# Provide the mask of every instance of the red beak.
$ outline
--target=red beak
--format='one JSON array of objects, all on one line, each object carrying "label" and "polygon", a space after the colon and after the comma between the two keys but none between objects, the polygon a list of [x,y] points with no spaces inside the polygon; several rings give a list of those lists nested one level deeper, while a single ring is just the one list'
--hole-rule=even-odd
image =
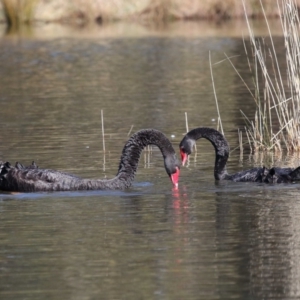
[{"label": "red beak", "polygon": [[178,184],[180,171],[178,167],[176,167],[176,172],[172,174],[171,174],[170,178],[171,176],[171,180],[175,188],[178,188]]},{"label": "red beak", "polygon": [[180,148],[180,152],[182,161],[182,165],[184,166],[186,162],[188,157],[187,153],[183,152]]}]

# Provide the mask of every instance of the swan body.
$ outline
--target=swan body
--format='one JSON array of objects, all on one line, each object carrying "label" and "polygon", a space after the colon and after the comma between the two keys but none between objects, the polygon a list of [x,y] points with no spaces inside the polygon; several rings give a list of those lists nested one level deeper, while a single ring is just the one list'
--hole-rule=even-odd
[{"label": "swan body", "polygon": [[289,168],[280,168],[274,167],[270,169],[263,167],[258,167],[248,170],[238,172],[230,175],[226,170],[226,165],[229,155],[229,144],[223,135],[218,131],[212,128],[202,127],[194,128],[186,134],[179,145],[182,163],[184,165],[188,157],[192,152],[193,146],[198,139],[204,138],[210,141],[215,149],[215,156],[214,176],[216,180],[229,180],[237,182],[253,182],[276,183],[287,183],[300,180],[300,167],[295,169]]},{"label": "swan body", "polygon": [[156,145],[160,150],[163,156],[165,169],[173,184],[176,188],[178,185],[180,165],[176,157],[175,151],[167,137],[160,131],[153,129],[143,129],[132,135],[125,145],[123,149],[119,165],[118,173],[114,178],[106,180],[96,179],[84,179],[71,174],[49,169],[39,169],[35,163],[26,167],[17,162],[14,167],[8,162],[0,163],[0,190],[4,191],[27,192],[58,191],[93,190],[104,190],[125,189],[131,186],[135,175],[142,150],[148,145]]}]

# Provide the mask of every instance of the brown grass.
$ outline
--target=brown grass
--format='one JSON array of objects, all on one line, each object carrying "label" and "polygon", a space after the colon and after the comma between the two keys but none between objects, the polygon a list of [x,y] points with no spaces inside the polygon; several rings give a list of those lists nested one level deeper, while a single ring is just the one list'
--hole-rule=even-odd
[{"label": "brown grass", "polygon": [[[66,22],[76,24],[84,24],[92,22],[96,22],[100,23],[112,20],[129,20],[153,22],[163,22],[173,20],[209,19],[218,21],[228,19],[244,17],[244,8],[241,0],[108,0],[74,0],[70,1],[60,0],[54,0],[50,1],[42,0],[2,0],[4,10],[8,23],[14,26],[24,22],[29,24],[33,21],[58,22]],[[263,17],[260,0],[247,0],[245,4],[248,17]],[[275,0],[262,0],[265,12],[268,17],[279,16],[280,12]],[[300,0],[295,0],[298,7],[300,7]]]},{"label": "brown grass", "polygon": [[28,24],[32,22],[34,17],[34,11],[39,0],[2,0],[2,3],[5,16],[7,21],[10,26],[11,27],[15,28],[19,27],[22,23]]},{"label": "brown grass", "polygon": [[[300,39],[299,31],[300,23],[297,4],[296,0],[282,0],[282,6],[278,8],[281,14],[282,33],[284,38],[285,53],[286,59],[286,71],[279,65],[270,27],[268,23],[268,19],[266,13],[264,16],[269,32],[269,45],[264,44],[264,40],[260,40],[255,37],[247,17],[248,27],[251,46],[251,52],[245,48],[249,63],[249,69],[253,76],[253,89],[246,85],[256,105],[256,112],[253,119],[248,117],[244,114],[247,124],[246,130],[249,143],[254,150],[273,150],[281,153],[283,148],[289,151],[300,151],[300,120],[299,116],[300,104]],[[264,14],[264,8],[262,3],[262,11]],[[253,63],[249,62],[253,57]],[[267,61],[271,61],[271,66]],[[246,82],[241,78],[243,83]]]}]

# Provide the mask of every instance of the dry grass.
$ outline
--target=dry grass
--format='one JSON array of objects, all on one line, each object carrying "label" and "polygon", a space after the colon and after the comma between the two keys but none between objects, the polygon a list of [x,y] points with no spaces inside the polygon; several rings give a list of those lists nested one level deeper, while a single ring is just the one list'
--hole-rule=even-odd
[{"label": "dry grass", "polygon": [[[76,24],[84,24],[97,21],[96,22],[100,23],[111,20],[135,20],[143,22],[154,22],[158,23],[176,19],[184,20],[197,19],[206,19],[221,20],[240,17],[244,17],[244,8],[241,0],[108,0],[74,0],[70,1],[60,0],[54,0],[50,1],[42,0],[2,0],[5,13],[7,19],[10,24],[18,24],[22,22],[42,21],[51,22],[66,22]],[[258,17],[263,16],[259,0],[249,0],[244,3],[248,17]],[[263,0],[265,14],[269,17],[274,16],[279,16],[281,8],[274,4],[274,0]],[[300,0],[295,0],[297,5],[300,6]]]},{"label": "dry grass", "polygon": [[7,21],[10,26],[10,27],[17,28],[22,24],[24,23],[28,24],[32,22],[34,17],[34,11],[39,0],[2,0],[2,3],[5,16]]},{"label": "dry grass", "polygon": [[[247,87],[253,98],[257,107],[254,120],[250,120],[247,116],[244,115],[247,122],[247,134],[249,142],[255,150],[269,150],[282,151],[282,146],[289,151],[300,151],[300,132],[299,119],[300,97],[300,84],[299,80],[300,76],[300,42],[299,31],[300,25],[297,5],[295,0],[283,0],[281,4],[277,6],[281,14],[282,28],[284,39],[287,70],[281,70],[277,59],[276,50],[273,42],[271,30],[268,25],[270,42],[269,48],[263,42],[256,39],[247,18],[252,53],[247,53],[248,59],[251,55],[255,61],[252,65],[248,60],[250,70],[253,74],[254,92],[247,86]],[[261,2],[262,12],[268,26],[267,15]],[[271,59],[271,69],[267,67],[267,57]]]}]

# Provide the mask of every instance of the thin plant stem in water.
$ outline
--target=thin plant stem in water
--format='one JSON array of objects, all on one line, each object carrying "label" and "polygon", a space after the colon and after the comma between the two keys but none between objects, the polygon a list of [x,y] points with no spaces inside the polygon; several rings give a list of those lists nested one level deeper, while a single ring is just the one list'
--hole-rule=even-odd
[{"label": "thin plant stem in water", "polygon": [[102,132],[103,148],[103,171],[105,171],[106,160],[105,159],[105,138],[104,127],[104,123],[103,110],[101,110],[101,118],[102,128]]},{"label": "thin plant stem in water", "polygon": [[185,120],[186,128],[186,132],[189,132],[188,120],[187,116],[187,112],[185,112]]},{"label": "thin plant stem in water", "polygon": [[222,134],[224,135],[224,134],[221,118],[219,108],[218,101],[215,88],[213,75],[212,68],[211,57],[211,53],[209,50],[209,62],[211,75],[212,81],[212,83],[214,94],[216,105],[218,116],[218,127],[220,126]]},{"label": "thin plant stem in water", "polygon": [[[188,121],[187,112],[185,112],[185,120],[186,128],[186,132],[189,132],[189,128]],[[194,150],[197,151],[197,147],[195,143],[194,146]],[[188,156],[188,160],[189,162],[189,158]]]},{"label": "thin plant stem in water", "polygon": [[[271,28],[267,18],[265,9],[261,0],[260,3],[262,14],[266,23],[270,43],[270,47],[266,48],[265,40],[260,41],[255,37],[247,15],[245,0],[242,0],[247,25],[249,34],[254,66],[252,69],[248,52],[244,40],[244,46],[250,72],[253,74],[254,94],[234,66],[234,69],[250,93],[256,105],[256,111],[253,122],[243,113],[246,121],[246,131],[251,150],[253,145],[254,150],[267,150],[282,151],[283,144],[288,151],[300,151],[300,133],[299,118],[300,96],[300,36],[299,32],[300,24],[296,0],[281,0],[281,6],[277,0],[277,5],[280,16],[284,40],[286,63],[287,71],[282,71],[282,64],[279,63],[274,42],[272,36]],[[267,66],[267,58],[270,58],[271,68]],[[233,67],[232,61],[227,57],[228,60]],[[287,78],[283,78],[283,74],[287,74]]]},{"label": "thin plant stem in water", "polygon": [[130,135],[134,126],[135,125],[131,125],[131,127],[127,135],[128,137]]},{"label": "thin plant stem in water", "polygon": [[101,110],[101,116],[102,130],[103,145],[103,150],[105,153],[105,140],[104,125],[103,110]]},{"label": "thin plant stem in water", "polygon": [[243,143],[242,136],[242,132],[239,128],[238,130],[239,145],[240,149],[240,161],[244,160],[243,159]]}]

